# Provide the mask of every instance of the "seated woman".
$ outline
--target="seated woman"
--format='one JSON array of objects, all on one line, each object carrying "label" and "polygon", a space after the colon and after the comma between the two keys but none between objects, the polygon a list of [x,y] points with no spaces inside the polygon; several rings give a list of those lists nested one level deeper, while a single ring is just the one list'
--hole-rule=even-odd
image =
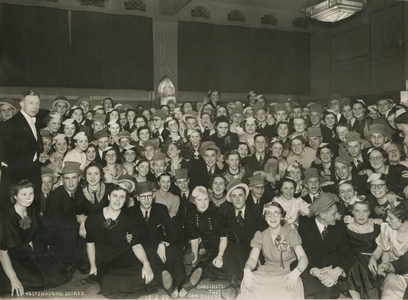
[{"label": "seated woman", "polygon": [[79,131],[80,133],[80,127],[78,123],[73,119],[65,119],[67,120],[63,121],[60,127],[60,132],[65,135],[68,139],[68,151],[74,149],[75,147],[73,136],[75,136]]},{"label": "seated woman", "polygon": [[243,142],[239,142],[238,145],[237,152],[238,152],[240,156],[241,164],[242,166],[246,166],[248,163],[248,159],[250,154],[250,150],[249,145]]},{"label": "seated woman", "polygon": [[37,249],[42,250],[40,234],[46,229],[42,223],[42,219],[32,206],[34,199],[34,188],[32,183],[28,180],[24,180],[19,183],[12,185],[10,189],[11,201],[14,206],[4,219],[0,227],[0,261],[1,265],[0,272],[0,292],[5,293],[11,291],[11,295],[24,296],[25,291],[36,291],[58,286],[71,280],[75,269],[67,270],[54,257],[38,255]]},{"label": "seated woman", "polygon": [[347,221],[348,223],[346,227],[347,234],[356,259],[354,264],[347,275],[346,280],[342,282],[341,289],[343,291],[349,291],[352,298],[355,299],[379,299],[380,295],[380,285],[379,278],[373,275],[368,268],[368,263],[372,253],[377,247],[375,240],[380,233],[380,227],[379,223],[369,217],[371,212],[371,205],[370,201],[366,199],[362,200],[359,199],[349,206],[353,217],[350,217]]},{"label": "seated woman", "polygon": [[214,125],[216,133],[210,136],[210,140],[214,142],[221,150],[221,154],[223,155],[229,150],[237,149],[239,140],[238,135],[229,131],[229,121],[228,117],[224,116],[220,116],[215,118],[215,123]]},{"label": "seated woman", "polygon": [[176,169],[189,169],[191,164],[191,163],[184,159],[181,155],[181,144],[178,142],[173,142],[175,141],[168,143],[167,151],[167,155],[170,160],[167,166],[166,171],[171,173],[174,177]]},{"label": "seated woman", "polygon": [[[403,255],[407,252],[408,246],[408,207],[407,200],[405,199],[397,204],[392,206],[387,212],[387,223],[381,223],[381,233],[376,239],[377,247],[371,256],[368,267],[373,274],[376,275],[385,276],[384,285],[383,283],[382,290],[381,299],[402,299],[406,290],[408,278],[408,273],[404,274],[396,274],[396,267],[395,262]],[[377,261],[381,256],[381,264],[377,266]]]},{"label": "seated woman", "polygon": [[210,183],[210,187],[207,192],[208,192],[209,199],[214,205],[223,209],[224,210],[226,210],[232,207],[231,203],[226,200],[227,186],[226,179],[222,176],[218,175],[214,177],[214,178]]},{"label": "seated woman", "polygon": [[87,163],[88,166],[91,162],[95,161],[98,151],[98,147],[95,145],[90,143],[88,146],[88,147],[85,152]]},{"label": "seated woman", "polygon": [[101,287],[101,292],[105,297],[112,298],[122,297],[131,293],[133,297],[147,293],[146,286],[154,277],[150,264],[143,247],[139,241],[136,225],[131,220],[121,209],[128,200],[128,193],[126,189],[117,185],[113,185],[108,193],[108,206],[89,215],[85,224],[87,235],[86,239],[87,245],[87,252],[90,264],[90,274],[95,275],[97,281]]},{"label": "seated woman", "polygon": [[316,168],[319,172],[319,174],[323,177],[325,181],[336,181],[336,177],[334,167],[333,155],[334,157],[333,149],[332,145],[327,143],[322,143],[317,150],[316,157],[322,162],[318,163],[314,162],[312,164],[312,168]]},{"label": "seated woman", "polygon": [[[238,299],[304,299],[303,283],[300,276],[308,265],[308,259],[302,246],[302,241],[297,231],[286,225],[284,220],[286,212],[279,203],[273,202],[265,205],[263,211],[263,216],[269,227],[263,232],[257,231],[251,243],[252,250],[244,269],[244,277],[241,284],[241,293]],[[259,267],[257,271],[252,272],[256,267],[261,251],[265,259],[265,264]],[[298,262],[292,272],[290,266],[295,264],[296,257]]]},{"label": "seated woman", "polygon": [[112,184],[108,183],[104,183],[104,171],[101,165],[97,162],[91,162],[84,171],[84,177],[85,181],[82,187],[78,189],[76,194],[75,201],[76,211],[77,215],[88,215],[94,211],[99,210],[108,205],[108,192]]},{"label": "seated woman", "polygon": [[64,134],[58,134],[53,138],[53,142],[52,143],[54,151],[50,156],[50,164],[47,166],[50,168],[55,172],[58,173],[63,169],[63,160],[67,151],[68,139]]},{"label": "seated woman", "polygon": [[383,174],[374,173],[369,177],[367,181],[369,185],[371,194],[366,196],[371,202],[372,206],[372,210],[369,218],[378,219],[382,219],[385,223],[387,216],[387,211],[390,207],[390,203],[387,196],[388,189],[384,173]]},{"label": "seated woman", "polygon": [[108,147],[104,149],[102,157],[103,160],[106,161],[106,165],[103,169],[104,173],[104,181],[108,183],[117,183],[117,178],[125,172],[121,164],[119,164],[119,157],[117,147],[112,147],[108,146]]},{"label": "seated woman", "polygon": [[304,169],[299,163],[295,162],[290,164],[289,164],[285,172],[285,177],[289,177],[290,178],[296,183],[294,196],[296,197],[300,197],[302,193],[303,187],[303,175]]},{"label": "seated woman", "polygon": [[280,178],[284,177],[285,176],[285,172],[288,166],[287,160],[283,157],[284,147],[284,143],[280,140],[276,138],[273,138],[271,142],[269,147],[271,156],[272,157],[277,159],[279,163],[278,169]]},{"label": "seated woman", "polygon": [[239,141],[242,142],[246,143],[249,147],[251,149],[250,154],[253,154],[255,151],[254,141],[254,137],[258,134],[256,131],[258,127],[258,123],[255,118],[251,117],[246,119],[245,119],[242,124],[242,129],[243,127],[244,134],[240,135],[239,137]]},{"label": "seated woman", "polygon": [[73,162],[77,162],[81,164],[80,167],[81,170],[84,170],[87,164],[85,152],[87,150],[88,144],[88,136],[82,131],[78,133],[73,137],[75,148],[67,152],[65,156],[63,161],[64,163],[68,161]]},{"label": "seated woman", "polygon": [[234,179],[238,179],[239,180],[243,183],[248,184],[248,179],[251,175],[251,171],[249,167],[247,166],[242,166],[240,162],[240,156],[237,150],[231,150],[226,152],[224,159],[227,165],[228,165],[228,169],[223,173],[223,177],[225,178],[227,186],[229,182],[230,182]]},{"label": "seated woman", "polygon": [[159,203],[165,205],[168,209],[169,214],[171,218],[172,218],[177,215],[179,209],[180,203],[180,198],[177,196],[169,192],[170,186],[171,188],[172,178],[170,173],[161,173],[158,178],[158,182],[159,190],[157,190],[154,194],[156,203]]},{"label": "seated woman", "polygon": [[135,142],[139,141],[138,135],[137,133],[137,129],[144,126],[148,125],[148,122],[146,117],[142,115],[136,115],[134,118],[134,122],[136,126],[136,128],[135,130],[131,132],[131,136]]},{"label": "seated woman", "polygon": [[134,144],[139,154],[143,154],[144,152],[144,142],[150,139],[151,137],[151,131],[149,127],[147,126],[141,126],[136,130],[138,139],[138,142],[133,142],[136,144]]},{"label": "seated woman", "polygon": [[107,130],[110,135],[109,138],[109,145],[113,146],[114,145],[119,145],[119,132],[121,131],[121,127],[119,119],[112,119],[107,125]]},{"label": "seated woman", "polygon": [[[194,259],[192,263],[194,267],[189,275],[184,282],[179,293],[179,297],[185,297],[191,289],[198,285],[203,274],[205,275],[210,274],[217,274],[222,273],[223,261],[223,256],[228,244],[227,234],[229,226],[224,212],[210,202],[206,188],[202,186],[196,186],[192,193],[195,206],[188,210],[186,214],[186,231],[191,243],[191,248],[194,255]],[[200,241],[203,243],[207,253],[200,257],[198,252]]]},{"label": "seated woman", "polygon": [[294,180],[290,179],[291,178],[284,177],[279,183],[281,195],[272,199],[272,202],[276,202],[280,204],[283,208],[285,210],[286,214],[285,220],[288,226],[294,229],[298,229],[298,221],[299,215],[306,216],[310,214],[309,206],[311,206],[301,198],[294,197],[294,193],[296,184]]},{"label": "seated woman", "polygon": [[50,111],[43,121],[46,126],[44,129],[45,130],[49,131],[51,135],[51,137],[54,137],[56,135],[57,135],[61,125],[61,116],[60,114],[56,112]]},{"label": "seated woman", "polygon": [[191,159],[189,160],[193,162],[195,161],[202,160],[202,158],[199,151],[201,146],[202,134],[200,130],[193,130],[188,137],[188,141],[185,145],[184,150],[185,148],[185,153],[184,157],[187,159]]},{"label": "seated woman", "polygon": [[308,132],[306,128],[306,122],[303,118],[299,117],[300,118],[295,118],[293,121],[293,125],[294,132],[288,137],[291,138],[298,135],[299,135],[303,136],[307,141],[308,137]]},{"label": "seated woman", "polygon": [[124,149],[123,150],[121,154],[123,163],[122,164],[122,168],[124,172],[125,173],[133,176],[134,174],[134,168],[136,163],[135,163],[137,156],[136,149],[133,145],[129,145]]},{"label": "seated woman", "polygon": [[139,183],[149,181],[154,182],[155,178],[153,174],[151,173],[150,168],[150,164],[148,160],[144,158],[143,158],[136,163],[135,168],[135,172],[134,179],[136,183]]}]

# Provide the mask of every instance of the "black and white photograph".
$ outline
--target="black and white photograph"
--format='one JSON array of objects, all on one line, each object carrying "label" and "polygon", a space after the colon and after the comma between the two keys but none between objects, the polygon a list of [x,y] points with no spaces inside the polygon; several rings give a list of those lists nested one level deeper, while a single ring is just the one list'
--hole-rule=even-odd
[{"label": "black and white photograph", "polygon": [[408,299],[408,1],[402,0],[0,0],[0,299],[226,299],[230,300],[333,299]]}]

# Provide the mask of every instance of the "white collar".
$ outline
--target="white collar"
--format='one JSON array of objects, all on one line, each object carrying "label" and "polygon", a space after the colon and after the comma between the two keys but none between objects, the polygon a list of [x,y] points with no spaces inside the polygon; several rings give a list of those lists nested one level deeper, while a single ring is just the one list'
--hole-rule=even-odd
[{"label": "white collar", "polygon": [[237,218],[239,211],[242,211],[242,216],[245,220],[245,216],[246,204],[244,207],[239,210],[236,210],[234,207],[235,213],[235,215]]},{"label": "white collar", "polygon": [[320,234],[321,234],[327,225],[324,225],[319,222],[317,218],[315,218],[315,221],[319,230]]}]

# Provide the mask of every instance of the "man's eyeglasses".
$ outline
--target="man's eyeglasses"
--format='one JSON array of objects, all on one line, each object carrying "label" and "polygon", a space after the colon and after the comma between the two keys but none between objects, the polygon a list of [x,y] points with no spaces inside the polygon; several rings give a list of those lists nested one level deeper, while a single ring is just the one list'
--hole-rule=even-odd
[{"label": "man's eyeglasses", "polygon": [[370,187],[374,189],[381,189],[387,184],[371,184]]},{"label": "man's eyeglasses", "polygon": [[150,200],[154,197],[153,196],[152,194],[148,195],[143,195],[139,196],[140,200],[145,201],[146,200]]}]

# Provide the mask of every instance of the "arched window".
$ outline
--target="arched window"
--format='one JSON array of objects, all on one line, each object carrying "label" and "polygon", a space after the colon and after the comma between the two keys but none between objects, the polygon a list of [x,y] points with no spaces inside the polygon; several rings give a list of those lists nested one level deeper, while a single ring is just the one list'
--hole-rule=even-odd
[{"label": "arched window", "polygon": [[162,80],[159,82],[158,86],[157,91],[160,96],[161,100],[161,104],[166,104],[170,100],[174,100],[172,101],[176,102],[176,98],[175,89],[173,82],[166,76],[164,76]]}]

